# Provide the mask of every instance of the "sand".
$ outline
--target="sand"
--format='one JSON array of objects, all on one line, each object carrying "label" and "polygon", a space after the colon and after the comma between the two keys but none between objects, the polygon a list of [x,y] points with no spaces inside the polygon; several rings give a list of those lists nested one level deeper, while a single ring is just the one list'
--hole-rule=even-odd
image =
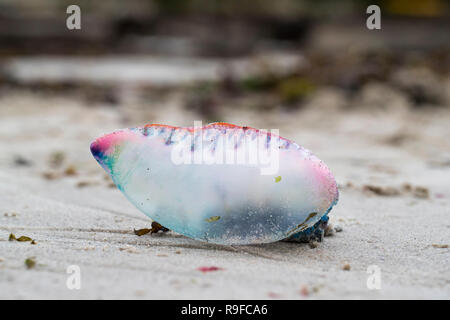
[{"label": "sand", "polygon": [[[340,186],[340,201],[330,214],[332,224],[340,226],[343,230],[326,239],[315,248],[302,244],[280,242],[263,245],[235,247],[217,246],[195,241],[171,232],[137,237],[132,230],[150,227],[151,221],[128,202],[105,175],[89,153],[89,144],[93,138],[129,124],[122,118],[127,109],[98,104],[94,106],[75,98],[51,97],[25,92],[16,92],[0,97],[0,298],[5,299],[256,299],[413,299],[450,298],[450,219],[450,132],[448,107],[410,111],[403,108],[389,112],[379,109],[344,111],[338,106],[318,112],[317,105],[333,93],[325,92],[313,103],[316,107],[288,113],[280,110],[268,111],[262,114],[233,109],[221,120],[262,128],[279,128],[281,135],[294,140],[311,150],[331,168]],[[149,122],[159,122],[177,125],[192,125],[198,115],[182,110],[176,102],[154,107],[151,112],[132,119],[134,126]],[[66,284],[69,275],[66,269],[72,265],[80,266],[81,289],[69,290]],[[372,290],[367,287],[368,266],[380,267],[381,289]],[[10,233],[29,236],[38,243],[7,241]],[[204,273],[196,269],[203,266],[217,266],[219,270]],[[28,270],[23,261],[35,256],[36,265]]]}]

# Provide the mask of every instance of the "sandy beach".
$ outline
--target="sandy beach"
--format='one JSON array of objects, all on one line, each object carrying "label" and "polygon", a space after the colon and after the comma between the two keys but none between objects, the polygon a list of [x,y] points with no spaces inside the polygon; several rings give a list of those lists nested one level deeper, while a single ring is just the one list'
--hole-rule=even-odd
[{"label": "sandy beach", "polygon": [[[352,103],[372,108],[345,109],[343,99],[338,91],[324,88],[313,94],[304,108],[292,111],[274,109],[261,112],[231,108],[218,120],[260,128],[278,128],[282,136],[292,139],[310,150],[329,166],[339,185],[340,201],[330,214],[332,225],[341,229],[314,248],[304,244],[282,242],[250,246],[221,246],[198,242],[172,232],[137,237],[132,229],[149,228],[152,221],[129,203],[94,160],[89,151],[89,143],[101,134],[125,127],[153,123],[189,126],[203,116],[181,107],[176,98],[159,103],[150,99],[151,111],[132,101],[116,106],[99,103],[93,104],[71,96],[48,96],[26,90],[9,91],[0,98],[0,298],[5,299],[249,299],[413,299],[450,299],[450,219],[450,125],[450,109],[431,107],[412,111],[400,97],[382,85],[367,86]],[[69,275],[66,269],[72,265],[80,266],[81,289],[69,290],[66,284]],[[370,290],[367,285],[369,266],[378,266],[381,277],[381,289]],[[32,238],[36,244],[8,240],[11,233]],[[201,272],[198,267],[218,267],[217,271]],[[28,269],[24,261],[32,257],[36,264]]]}]

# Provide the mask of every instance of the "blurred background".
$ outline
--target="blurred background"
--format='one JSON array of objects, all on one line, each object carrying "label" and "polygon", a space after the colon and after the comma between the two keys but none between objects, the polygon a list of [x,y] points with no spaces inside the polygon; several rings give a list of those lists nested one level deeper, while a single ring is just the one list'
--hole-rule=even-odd
[{"label": "blurred background", "polygon": [[[306,298],[361,298],[448,297],[448,219],[450,204],[450,0],[342,0],[338,1],[318,0],[101,0],[0,0],[0,231],[0,269],[4,269],[0,297],[15,298],[119,298],[130,297],[163,298]],[[90,154],[89,145],[96,137],[116,129],[154,123],[192,127],[194,120],[231,122],[238,125],[280,130],[280,134],[309,149],[329,166],[339,185],[340,201],[330,214],[332,224],[339,224],[344,231],[317,248],[281,243],[251,247],[251,254],[232,253],[176,235],[137,237],[131,229],[149,227],[150,220],[127,202]],[[73,263],[82,265],[85,290],[66,290],[66,266]],[[379,264],[383,271],[383,291],[370,291],[365,287],[367,265]],[[381,31],[366,28],[367,7],[373,3],[381,7]],[[81,7],[81,30],[66,29],[67,8],[74,3]],[[10,232],[35,238],[37,246],[6,241]],[[226,269],[206,278],[194,268],[213,263]],[[24,260],[31,255],[38,260],[37,272],[24,271]],[[351,264],[351,272],[341,271],[344,260]],[[138,291],[146,281],[153,287]]]},{"label": "blurred background", "polygon": [[[447,121],[450,102],[449,64],[450,0],[327,1],[295,0],[268,1],[264,0],[185,0],[76,1],[81,10],[81,30],[69,30],[66,26],[66,8],[74,1],[32,0],[0,0],[0,111],[4,116],[21,115],[22,123],[29,117],[41,132],[48,130],[48,142],[30,145],[42,152],[50,147],[62,148],[68,138],[59,137],[76,125],[88,136],[74,140],[85,144],[99,131],[154,122],[188,126],[195,120],[228,122],[265,128],[280,128],[282,134],[296,138],[301,134],[300,142],[315,147],[316,142],[308,140],[308,132],[320,132],[324,140],[318,147],[326,148],[335,145],[332,138],[326,139],[326,135],[349,134],[407,147],[429,154],[421,139],[414,139],[420,126],[422,138],[428,136],[426,124],[430,125],[430,138],[436,145],[440,136],[446,141],[444,131],[436,134],[435,121]],[[381,30],[369,30],[366,26],[366,7],[376,3],[381,9]],[[4,117],[5,141],[23,131]],[[80,120],[69,125],[60,123],[62,117]],[[351,144],[346,135],[342,144]],[[100,117],[106,113],[115,120]]]},{"label": "blurred background", "polygon": [[[186,0],[76,1],[81,9],[81,30],[67,30],[66,25],[66,9],[73,1],[57,0],[0,0],[0,83],[2,96],[15,89],[37,91],[42,94],[77,96],[85,99],[91,106],[101,102],[112,106],[144,103],[150,110],[155,102],[183,89],[180,106],[198,113],[205,120],[224,120],[230,108],[255,108],[262,111],[274,108],[292,110],[301,108],[324,88],[330,88],[348,108],[354,105],[353,97],[376,84],[384,84],[407,100],[410,107],[429,105],[448,105],[450,2],[446,0],[388,0],[380,1],[346,0],[342,1],[282,0],[278,1],[256,0]],[[371,4],[380,5],[382,15],[382,30],[367,30],[366,25],[366,7]],[[124,117],[132,117],[125,109]]]},{"label": "blurred background", "polygon": [[[428,137],[441,148],[440,135],[445,148],[445,132],[437,132],[436,122],[449,120],[450,90],[449,70],[450,62],[450,1],[436,0],[329,1],[295,0],[268,1],[264,0],[185,0],[76,1],[81,10],[81,30],[69,30],[66,26],[67,8],[73,1],[33,0],[0,0],[0,108],[4,118],[5,142],[23,130],[5,117],[21,115],[23,124],[29,116],[40,132],[47,132],[48,141],[30,145],[43,153],[50,147],[61,148],[69,140],[63,135],[77,127],[88,136],[73,142],[85,144],[99,131],[154,122],[188,126],[198,119],[205,122],[222,121],[265,128],[279,128],[284,136],[301,137],[300,141],[316,149],[317,139],[323,139],[317,148],[335,146],[333,140],[343,134],[343,145],[351,145],[346,134],[362,136],[430,155],[429,145],[421,140]],[[381,30],[369,30],[366,26],[366,7],[376,3],[381,9]],[[64,126],[61,117],[80,120]],[[309,141],[309,131],[315,139]]]}]

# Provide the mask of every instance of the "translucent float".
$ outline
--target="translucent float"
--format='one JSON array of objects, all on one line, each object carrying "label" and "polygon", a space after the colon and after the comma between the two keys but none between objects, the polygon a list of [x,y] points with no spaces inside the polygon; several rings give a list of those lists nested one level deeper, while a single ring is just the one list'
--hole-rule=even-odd
[{"label": "translucent float", "polygon": [[129,201],[145,214],[165,227],[193,239],[220,244],[251,244],[268,243],[285,239],[302,241],[313,235],[321,232],[328,219],[327,214],[338,201],[338,189],[334,178],[327,166],[310,152],[297,144],[272,132],[224,123],[215,123],[200,127],[177,127],[154,124],[141,127],[119,130],[96,139],[91,145],[91,153],[110,176]]}]

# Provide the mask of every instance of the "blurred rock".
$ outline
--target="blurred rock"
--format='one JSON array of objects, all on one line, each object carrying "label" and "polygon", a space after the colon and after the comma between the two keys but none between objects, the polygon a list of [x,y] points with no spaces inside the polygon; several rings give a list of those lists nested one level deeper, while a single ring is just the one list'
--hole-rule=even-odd
[{"label": "blurred rock", "polygon": [[367,83],[361,90],[357,95],[353,101],[352,106],[355,108],[371,108],[381,110],[387,110],[391,111],[395,110],[399,111],[403,111],[407,110],[409,106],[409,102],[407,96],[400,91],[385,84],[381,83]]},{"label": "blurred rock", "polygon": [[418,106],[425,105],[441,105],[445,104],[445,99],[446,91],[440,78],[428,68],[422,67],[405,67],[393,73],[391,79],[392,83],[397,86],[409,95],[410,98],[414,105]]},{"label": "blurred rock", "polygon": [[348,105],[348,101],[344,91],[340,89],[331,87],[327,87],[316,90],[318,91],[314,92],[305,104],[304,108],[315,108],[322,111],[337,111],[346,108]]}]

